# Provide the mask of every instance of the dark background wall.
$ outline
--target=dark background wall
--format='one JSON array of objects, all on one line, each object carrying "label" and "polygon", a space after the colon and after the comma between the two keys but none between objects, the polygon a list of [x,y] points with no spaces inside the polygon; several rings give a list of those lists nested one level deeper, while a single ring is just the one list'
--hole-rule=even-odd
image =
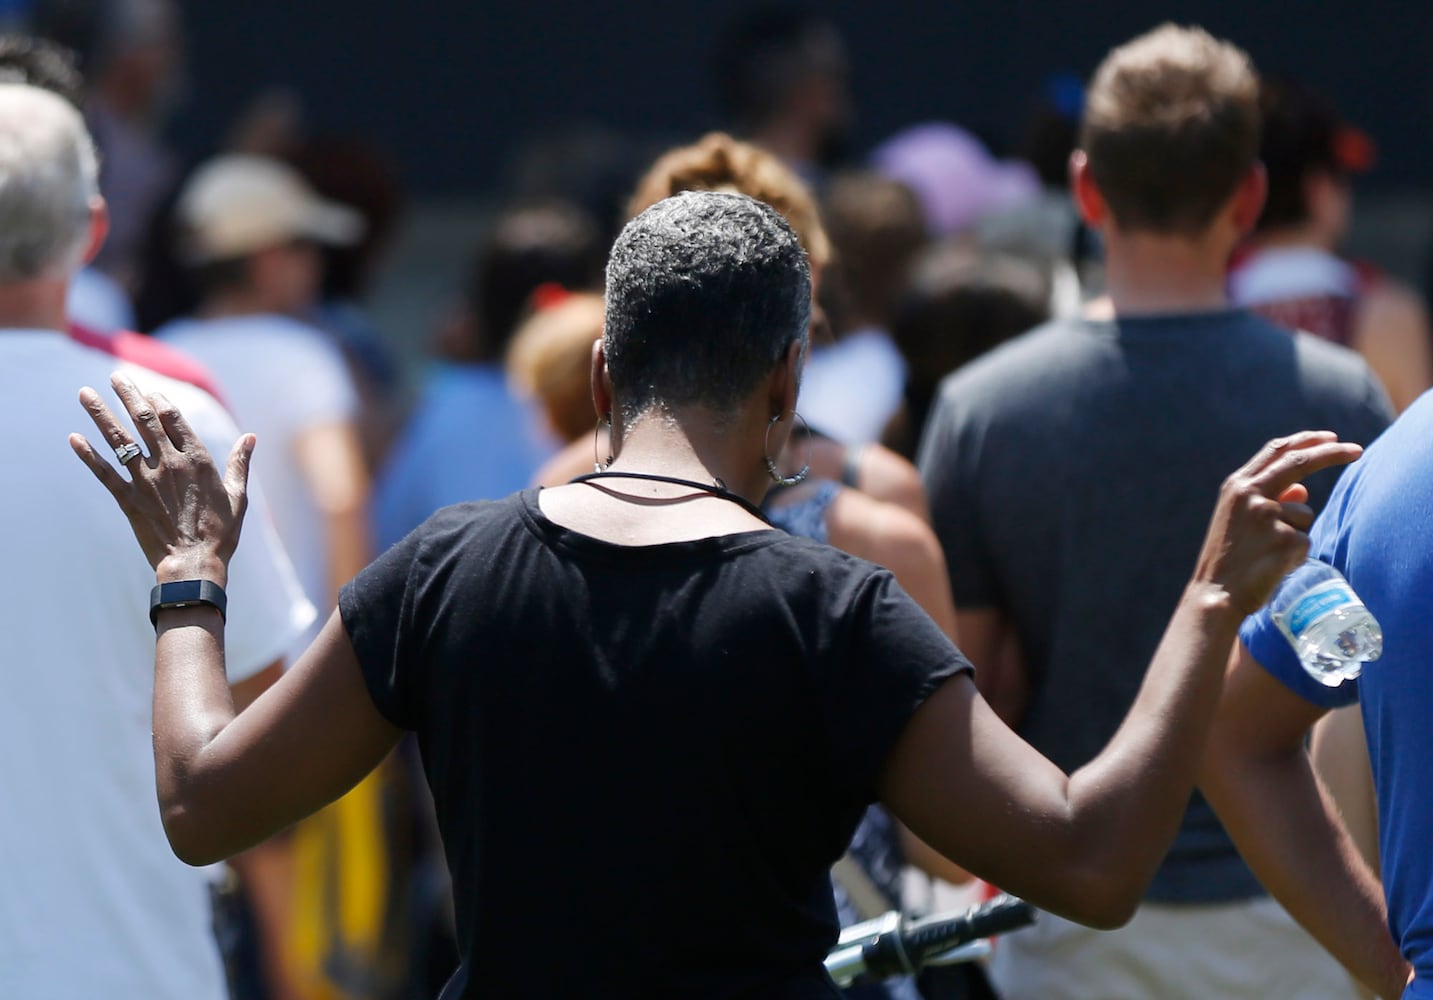
[{"label": "dark background wall", "polygon": [[[482,194],[500,181],[509,156],[521,142],[557,127],[580,123],[608,127],[634,137],[680,138],[720,122],[712,96],[708,58],[720,26],[745,5],[721,0],[465,3],[454,0],[192,0],[185,6],[190,40],[190,100],[176,120],[174,138],[188,153],[204,154],[247,101],[264,88],[286,87],[301,95],[315,131],[362,133],[392,150],[416,194]],[[1108,48],[1164,19],[1199,23],[1247,48],[1260,67],[1291,72],[1314,82],[1377,141],[1382,157],[1367,186],[1424,187],[1433,178],[1433,1],[1369,2],[1294,0],[1173,0],[1159,4],[1129,0],[1016,0],[975,3],[934,0],[831,0],[821,6],[846,34],[856,74],[859,150],[911,121],[940,118],[961,122],[994,142],[1011,141],[1043,77],[1062,69],[1086,76]]]}]

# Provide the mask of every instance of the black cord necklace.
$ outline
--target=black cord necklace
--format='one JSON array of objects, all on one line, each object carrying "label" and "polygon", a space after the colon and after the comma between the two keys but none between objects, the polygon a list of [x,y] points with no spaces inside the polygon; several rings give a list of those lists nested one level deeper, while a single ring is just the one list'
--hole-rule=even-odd
[{"label": "black cord necklace", "polygon": [[576,477],[569,481],[573,484],[587,483],[598,479],[630,479],[657,482],[686,487],[736,504],[768,525],[771,523],[763,511],[745,498],[729,490],[720,479],[707,483],[667,475],[648,473],[612,471],[599,471]]}]

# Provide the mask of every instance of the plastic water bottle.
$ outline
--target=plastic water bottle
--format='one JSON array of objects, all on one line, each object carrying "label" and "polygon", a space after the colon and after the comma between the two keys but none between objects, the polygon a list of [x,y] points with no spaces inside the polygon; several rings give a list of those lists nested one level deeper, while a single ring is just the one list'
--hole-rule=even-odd
[{"label": "plastic water bottle", "polygon": [[1363,662],[1379,659],[1382,652],[1382,632],[1380,626],[1339,571],[1326,563],[1311,558],[1281,581],[1270,602],[1271,618],[1294,648],[1307,672],[1325,686],[1334,687],[1359,675]]}]

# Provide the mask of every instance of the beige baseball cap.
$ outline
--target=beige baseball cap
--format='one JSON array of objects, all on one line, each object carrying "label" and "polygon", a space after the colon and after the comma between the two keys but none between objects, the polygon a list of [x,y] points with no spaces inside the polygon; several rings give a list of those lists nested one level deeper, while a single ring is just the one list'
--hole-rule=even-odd
[{"label": "beige baseball cap", "polygon": [[182,227],[181,254],[190,263],[200,264],[236,258],[298,238],[331,245],[352,245],[362,237],[366,223],[356,210],[319,197],[297,171],[280,161],[253,155],[222,155],[203,164],[188,180],[177,203],[177,217]]}]

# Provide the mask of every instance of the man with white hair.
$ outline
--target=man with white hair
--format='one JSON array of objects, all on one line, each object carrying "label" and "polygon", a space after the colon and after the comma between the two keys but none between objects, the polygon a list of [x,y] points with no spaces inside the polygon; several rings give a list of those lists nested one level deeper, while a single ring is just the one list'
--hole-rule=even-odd
[{"label": "man with white hair", "polygon": [[[9,432],[0,486],[0,599],[7,611],[6,698],[0,701],[0,798],[7,812],[0,833],[7,891],[0,895],[0,996],[84,999],[99,996],[218,1000],[227,994],[212,927],[207,875],[178,862],[167,847],[158,813],[150,742],[153,634],[145,601],[151,571],[122,524],[76,471],[64,438],[75,426],[75,388],[109,385],[116,358],[80,345],[66,336],[66,292],[75,272],[98,250],[107,229],[106,206],[98,194],[94,148],[76,109],[49,92],[19,84],[0,84],[0,364],[10,375],[12,399],[23,416]],[[236,707],[242,707],[277,676],[285,651],[314,617],[264,513],[254,519],[229,587],[247,593],[228,620],[240,640],[231,644],[227,666]],[[159,391],[198,419],[209,446],[227,448],[238,432],[220,407],[199,390],[138,368],[125,368],[112,383],[119,394]],[[131,446],[115,451],[120,467],[150,460]]]}]

